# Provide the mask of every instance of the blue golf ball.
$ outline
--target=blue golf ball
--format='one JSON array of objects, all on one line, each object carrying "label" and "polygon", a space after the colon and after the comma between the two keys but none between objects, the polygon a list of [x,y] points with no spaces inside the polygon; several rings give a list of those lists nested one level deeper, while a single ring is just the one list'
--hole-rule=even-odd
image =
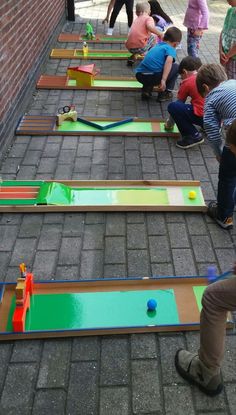
[{"label": "blue golf ball", "polygon": [[156,310],[157,306],[157,301],[154,299],[149,299],[147,303],[147,307],[149,311],[153,311]]}]

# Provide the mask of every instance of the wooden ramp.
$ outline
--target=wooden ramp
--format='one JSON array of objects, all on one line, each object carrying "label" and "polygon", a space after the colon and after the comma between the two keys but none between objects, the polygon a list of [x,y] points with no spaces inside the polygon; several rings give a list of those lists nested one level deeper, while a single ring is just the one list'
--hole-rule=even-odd
[{"label": "wooden ramp", "polygon": [[82,42],[86,41],[88,43],[115,43],[119,44],[121,43],[125,43],[127,39],[127,35],[115,36],[114,35],[110,36],[105,35],[101,34],[96,34],[94,39],[90,40],[87,39],[85,35],[81,35],[74,33],[61,33],[58,38],[59,43],[60,42],[71,42],[69,43],[78,42]]},{"label": "wooden ramp", "polygon": [[[3,294],[0,306],[0,340],[5,340],[95,335],[158,332],[172,332],[194,330],[198,330],[200,322],[201,299],[208,282],[206,277],[156,277],[158,278],[111,279],[80,281],[35,281],[33,285],[33,293],[31,297],[29,309],[26,314],[24,330],[19,332],[13,331],[12,318],[16,308],[15,283],[0,283],[0,290]],[[147,303],[149,299],[154,299],[157,304],[156,310],[148,310]],[[228,321],[228,328],[233,327],[232,321]]]},{"label": "wooden ramp", "polygon": [[89,60],[93,59],[102,60],[126,60],[132,55],[126,50],[115,50],[109,49],[111,50],[101,49],[102,50],[97,49],[93,49],[89,48],[87,57],[83,55],[83,50],[81,49],[52,49],[50,56],[51,58],[58,59],[82,59]]},{"label": "wooden ramp", "polygon": [[[72,180],[55,181],[51,180],[39,181],[2,181],[0,189],[0,212],[45,212],[90,211],[176,211],[205,212],[207,208],[204,199],[199,181],[158,181],[152,180],[148,181],[136,180],[98,180],[80,181]],[[189,196],[194,192],[194,198]]]},{"label": "wooden ramp", "polygon": [[[178,138],[179,133],[176,127],[172,132],[166,131],[164,127],[164,122],[165,121],[153,118],[134,118],[131,122],[122,124],[123,118],[117,117],[83,117],[84,122],[81,121],[81,117],[78,122],[68,121],[64,121],[61,126],[56,126],[56,116],[32,116],[26,115],[21,118],[16,129],[16,135],[30,135],[34,136],[43,135],[72,135],[79,136],[77,135],[102,136],[138,136],[173,137]],[[97,128],[96,125],[102,126],[103,129]],[[95,124],[93,126],[86,123],[86,122]],[[120,121],[121,125],[117,125]],[[114,123],[114,127],[110,126]],[[106,125],[109,127],[106,130]]]},{"label": "wooden ramp", "polygon": [[77,86],[75,80],[72,80],[67,76],[45,75],[41,75],[37,83],[37,89],[61,89],[84,90],[120,90],[141,91],[142,85],[133,77],[128,77],[96,76],[92,86]]}]

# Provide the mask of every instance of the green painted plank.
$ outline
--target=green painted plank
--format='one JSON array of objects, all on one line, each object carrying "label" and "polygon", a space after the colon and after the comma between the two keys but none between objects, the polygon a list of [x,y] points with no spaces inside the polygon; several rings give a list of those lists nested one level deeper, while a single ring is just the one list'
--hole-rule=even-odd
[{"label": "green painted plank", "polygon": [[[182,187],[182,191],[184,200],[184,205],[190,206],[188,205],[194,206],[205,205],[201,191],[201,188],[199,187],[194,186],[192,187]],[[191,191],[195,191],[196,193],[196,198],[194,199],[189,199],[189,192]]]},{"label": "green painted plank", "polygon": [[14,206],[18,206],[25,205],[23,206],[30,205],[35,205],[36,203],[36,199],[0,199],[0,206],[5,206],[5,205],[9,206],[9,205]]},{"label": "green painted plank", "polygon": [[[130,122],[130,123],[122,125],[117,126],[110,129],[106,131],[113,132],[152,132],[152,127],[151,122]],[[62,131],[67,132],[74,131],[83,132],[94,131],[101,132],[101,130],[91,126],[89,126],[81,122],[64,121],[61,126],[56,127],[58,132]],[[98,121],[94,119],[95,122],[100,125],[104,126],[113,121]]]},{"label": "green painted plank", "polygon": [[[88,55],[85,57],[88,59],[92,57],[108,57],[113,58],[111,57],[123,58],[127,58],[131,56],[130,52],[118,53],[120,52],[103,52],[105,53],[93,51],[89,50]],[[83,51],[79,51],[81,50],[75,52],[75,56],[79,57],[84,58],[84,56]]]},{"label": "green painted plank", "polygon": [[199,311],[200,313],[202,308],[201,301],[202,297],[205,290],[207,286],[193,286],[194,295],[195,295]]},{"label": "green painted plank", "polygon": [[[144,326],[153,325],[168,325],[179,324],[178,312],[173,288],[164,290],[156,290],[109,292],[83,293],[50,294],[42,295],[33,295],[31,298],[31,305],[30,310],[27,314],[26,325],[26,331],[41,330],[56,330],[79,329],[105,328],[114,327]],[[157,310],[153,312],[147,312],[147,302],[151,297],[157,300]],[[12,317],[15,306],[15,299],[13,299],[7,325],[7,331],[12,331]]]},{"label": "green painted plank", "polygon": [[[142,86],[139,82],[134,79],[135,80],[99,80],[95,79],[92,87],[90,88],[97,87],[108,87],[106,88],[115,87],[120,87],[129,88],[134,87],[138,89],[140,89]],[[69,79],[67,83],[68,86],[76,86],[76,80]]]},{"label": "green painted plank", "polygon": [[26,181],[15,180],[7,181],[9,180],[5,180],[1,182],[0,181],[0,185],[3,186],[38,186],[43,185],[41,184],[45,182],[43,181],[30,181],[32,180]]}]

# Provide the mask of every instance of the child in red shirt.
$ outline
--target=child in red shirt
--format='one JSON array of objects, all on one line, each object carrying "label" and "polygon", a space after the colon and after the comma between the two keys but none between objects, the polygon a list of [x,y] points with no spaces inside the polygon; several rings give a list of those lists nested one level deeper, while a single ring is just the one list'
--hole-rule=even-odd
[{"label": "child in red shirt", "polygon": [[151,47],[155,46],[157,42],[157,35],[162,39],[163,33],[155,27],[154,19],[150,15],[151,10],[150,6],[148,2],[141,2],[136,4],[136,13],[137,17],[133,23],[129,32],[127,40],[125,44],[127,49],[133,54],[128,60],[127,64],[130,66],[135,62],[137,55],[143,54],[148,51]]},{"label": "child in red shirt", "polygon": [[[168,107],[168,111],[170,115],[169,119],[166,121],[165,126],[166,130],[172,130],[174,126],[174,123],[176,123],[182,137],[177,141],[176,146],[185,149],[195,146],[204,142],[204,139],[195,126],[196,125],[203,128],[203,116],[204,98],[202,98],[198,92],[196,84],[196,79],[197,71],[202,64],[199,58],[188,56],[183,58],[179,66],[179,73],[182,80],[177,97],[177,101],[170,103]],[[192,99],[190,104],[184,103],[189,96]]]}]

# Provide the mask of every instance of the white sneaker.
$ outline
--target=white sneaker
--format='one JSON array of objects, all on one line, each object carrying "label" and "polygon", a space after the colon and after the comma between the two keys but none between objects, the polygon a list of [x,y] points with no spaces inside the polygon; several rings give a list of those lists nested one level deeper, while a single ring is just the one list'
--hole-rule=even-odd
[{"label": "white sneaker", "polygon": [[113,32],[113,28],[108,28],[107,30],[107,34],[108,36],[112,36]]}]

